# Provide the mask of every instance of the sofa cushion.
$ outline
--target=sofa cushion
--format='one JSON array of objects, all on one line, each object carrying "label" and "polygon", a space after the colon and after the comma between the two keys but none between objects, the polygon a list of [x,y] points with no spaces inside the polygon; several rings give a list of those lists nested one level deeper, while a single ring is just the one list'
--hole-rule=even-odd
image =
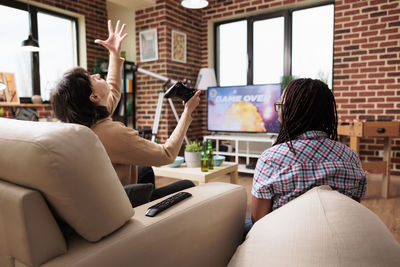
[{"label": "sofa cushion", "polygon": [[237,250],[230,262],[229,266],[359,266],[400,266],[400,246],[387,228],[377,216],[361,204],[342,194],[331,190],[328,185],[315,188],[262,218],[255,224],[247,236],[245,241]]},{"label": "sofa cushion", "polygon": [[38,122],[20,121],[9,119],[0,119],[0,178],[4,180],[40,191],[54,209],[76,232],[89,241],[96,241],[120,227],[133,216],[134,212],[128,199],[107,155],[105,150],[98,138],[89,128],[80,125],[49,122]]}]

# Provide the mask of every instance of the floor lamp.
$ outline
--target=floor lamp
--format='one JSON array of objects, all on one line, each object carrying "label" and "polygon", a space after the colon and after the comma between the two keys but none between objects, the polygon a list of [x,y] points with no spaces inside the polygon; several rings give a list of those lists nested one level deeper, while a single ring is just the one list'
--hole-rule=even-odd
[{"label": "floor lamp", "polygon": [[198,75],[195,87],[195,89],[200,90],[207,90],[209,86],[210,87],[217,86],[216,78],[214,69],[212,68],[201,68]]}]

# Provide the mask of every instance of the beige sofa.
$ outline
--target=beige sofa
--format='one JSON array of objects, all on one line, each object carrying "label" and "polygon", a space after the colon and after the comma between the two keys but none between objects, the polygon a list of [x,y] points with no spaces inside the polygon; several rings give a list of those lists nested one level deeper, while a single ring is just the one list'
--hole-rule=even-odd
[{"label": "beige sofa", "polygon": [[[86,127],[71,124],[27,122],[0,119],[0,266],[150,266],[221,266],[240,267],[273,266],[390,266],[400,267],[400,246],[379,218],[359,203],[325,186],[315,188],[259,220],[247,235],[245,242],[238,247],[241,240],[246,203],[246,193],[242,187],[223,183],[212,183],[188,189],[194,195],[154,218],[145,217],[144,212],[152,203],[132,209],[107,156],[97,137]],[[78,233],[64,238],[54,218],[53,213],[59,214]]]},{"label": "beige sofa", "polygon": [[389,230],[377,216],[361,204],[327,186],[320,186],[312,189],[301,196],[295,199],[256,222],[246,238],[245,242],[239,247],[229,263],[229,267],[253,267],[272,266],[276,267],[301,266],[311,267],[318,266],[378,267],[400,267],[400,245],[394,238]]},{"label": "beige sofa", "polygon": [[[212,183],[188,189],[193,196],[154,217],[145,217],[145,210],[155,202],[132,209],[130,204],[107,155],[98,138],[86,127],[72,124],[18,121],[9,119],[0,119],[0,266],[172,266],[226,266],[241,240],[246,206],[246,193],[243,187],[226,183]],[[64,236],[53,214],[57,214],[77,232],[70,236]]]}]

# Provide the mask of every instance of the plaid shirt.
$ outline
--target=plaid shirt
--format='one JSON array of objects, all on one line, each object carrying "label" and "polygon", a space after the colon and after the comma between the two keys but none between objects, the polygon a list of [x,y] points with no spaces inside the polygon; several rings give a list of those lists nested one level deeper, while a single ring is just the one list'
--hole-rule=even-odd
[{"label": "plaid shirt", "polygon": [[273,200],[273,210],[278,208],[316,186],[323,185],[328,185],[334,189],[348,196],[360,198],[365,195],[366,187],[366,177],[361,165],[358,155],[352,150],[346,146],[336,141],[331,140],[325,132],[319,131],[309,131],[292,140],[292,144],[296,154],[292,153],[287,144],[283,143],[272,147],[264,151],[257,163],[254,175],[252,193],[256,198],[269,199]]}]

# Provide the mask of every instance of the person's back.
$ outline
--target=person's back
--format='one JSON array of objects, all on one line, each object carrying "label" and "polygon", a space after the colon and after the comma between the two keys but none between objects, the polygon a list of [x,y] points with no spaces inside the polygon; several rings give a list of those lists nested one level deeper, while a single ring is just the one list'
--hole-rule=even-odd
[{"label": "person's back", "polygon": [[327,133],[320,131],[308,131],[292,141],[293,148],[297,153],[292,153],[286,143],[279,144],[265,151],[260,157],[259,164],[256,169],[255,177],[269,177],[265,183],[256,179],[253,186],[254,190],[260,186],[258,194],[274,198],[272,210],[276,209],[311,189],[316,186],[323,185],[329,185],[335,190],[351,197],[356,197],[360,198],[365,190],[365,175],[361,168],[359,159],[356,153],[348,147],[343,144],[333,140],[329,139]]},{"label": "person's back", "polygon": [[358,201],[365,195],[366,187],[366,178],[358,155],[346,146],[338,142],[337,127],[338,122],[337,118],[336,103],[332,92],[325,83],[318,80],[308,79],[299,79],[291,81],[282,93],[281,102],[275,104],[275,108],[278,113],[281,124],[281,128],[275,144],[264,152],[258,160],[253,180],[252,197],[252,219],[253,223],[273,210],[278,208],[316,186],[323,185],[329,185],[334,189]]}]

